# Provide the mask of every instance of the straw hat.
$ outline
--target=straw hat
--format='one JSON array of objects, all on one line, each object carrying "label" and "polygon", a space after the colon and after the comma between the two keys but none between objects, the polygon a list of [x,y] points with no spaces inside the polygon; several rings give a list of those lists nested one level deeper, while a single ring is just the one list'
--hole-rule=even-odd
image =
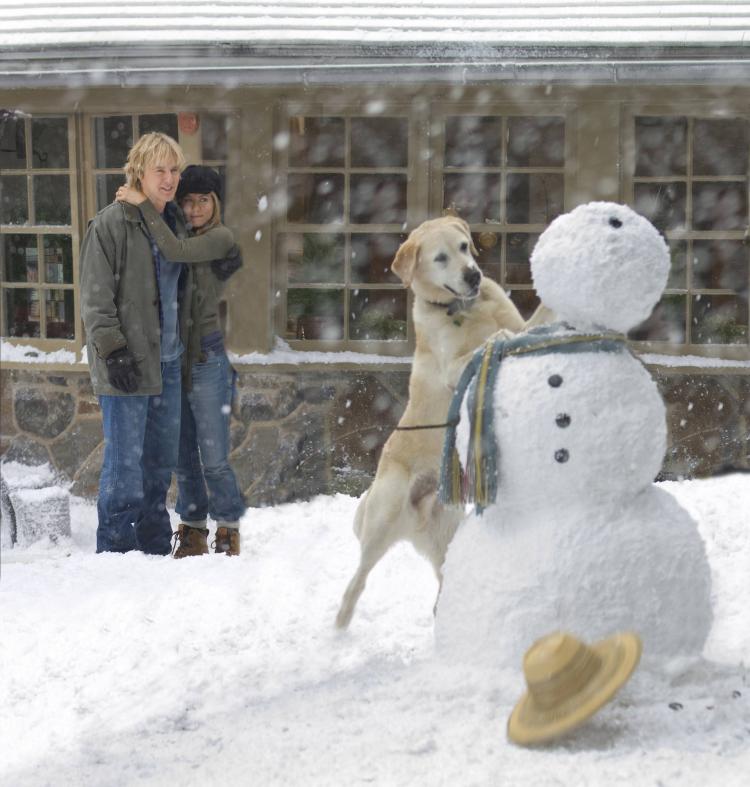
[{"label": "straw hat", "polygon": [[642,648],[641,641],[635,633],[623,632],[589,646],[568,633],[556,632],[536,641],[524,655],[523,668],[528,690],[514,709],[508,721],[508,737],[514,742],[525,745],[544,742],[559,736],[579,726],[610,700],[631,675],[638,663]]}]

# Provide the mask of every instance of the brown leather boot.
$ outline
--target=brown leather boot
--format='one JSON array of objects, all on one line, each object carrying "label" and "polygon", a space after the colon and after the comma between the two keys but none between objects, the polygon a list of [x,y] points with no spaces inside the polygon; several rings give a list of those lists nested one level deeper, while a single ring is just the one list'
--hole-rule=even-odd
[{"label": "brown leather boot", "polygon": [[181,522],[173,536],[174,543],[173,548],[173,557],[177,559],[192,556],[197,556],[204,555],[209,553],[207,541],[208,529],[190,526]]},{"label": "brown leather boot", "polygon": [[217,527],[215,540],[212,545],[215,549],[215,553],[219,554],[222,553],[232,557],[240,554],[240,534],[238,528],[221,527]]}]

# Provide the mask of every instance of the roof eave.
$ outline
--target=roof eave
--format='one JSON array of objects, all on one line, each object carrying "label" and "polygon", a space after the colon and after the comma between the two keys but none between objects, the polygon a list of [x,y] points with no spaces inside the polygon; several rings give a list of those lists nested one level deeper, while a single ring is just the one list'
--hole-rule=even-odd
[{"label": "roof eave", "polygon": [[289,41],[282,46],[234,44],[101,45],[0,48],[0,88],[22,87],[180,85],[360,84],[386,82],[518,81],[523,82],[712,84],[750,82],[750,46],[601,45],[559,46],[469,45],[415,44],[315,44]]}]

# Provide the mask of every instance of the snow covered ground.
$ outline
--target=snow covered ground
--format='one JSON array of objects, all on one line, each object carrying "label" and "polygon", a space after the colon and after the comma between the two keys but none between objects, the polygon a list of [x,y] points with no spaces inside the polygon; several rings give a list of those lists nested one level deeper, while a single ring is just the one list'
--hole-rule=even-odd
[{"label": "snow covered ground", "polygon": [[750,535],[750,476],[737,474],[708,480],[662,484],[699,520],[713,571],[715,621],[703,663],[665,665],[659,674],[639,670],[613,702],[563,742],[532,750],[516,747],[505,739],[506,718],[524,689],[520,669],[485,674],[437,661],[433,653],[433,603],[437,587],[429,566],[406,545],[397,546],[374,570],[349,632],[337,633],[332,626],[341,594],[356,563],[358,547],[350,528],[356,500],[342,495],[248,512],[243,524],[243,555],[185,559],[93,554],[96,507],[82,500],[73,500],[73,537],[69,542],[4,551],[0,587],[0,785],[360,785],[681,785],[747,785],[750,772]]}]

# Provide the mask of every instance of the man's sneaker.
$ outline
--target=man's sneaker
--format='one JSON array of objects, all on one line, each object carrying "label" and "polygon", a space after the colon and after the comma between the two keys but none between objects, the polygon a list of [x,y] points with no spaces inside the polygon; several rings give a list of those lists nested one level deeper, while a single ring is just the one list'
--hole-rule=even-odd
[{"label": "man's sneaker", "polygon": [[208,529],[193,527],[183,523],[179,523],[178,530],[173,533],[173,557],[177,559],[192,556],[196,556],[205,555],[209,553],[207,541],[208,533]]},{"label": "man's sneaker", "polygon": [[240,533],[238,528],[221,527],[217,527],[215,539],[212,545],[215,549],[215,553],[220,554],[222,553],[231,556],[235,556],[240,554]]}]

